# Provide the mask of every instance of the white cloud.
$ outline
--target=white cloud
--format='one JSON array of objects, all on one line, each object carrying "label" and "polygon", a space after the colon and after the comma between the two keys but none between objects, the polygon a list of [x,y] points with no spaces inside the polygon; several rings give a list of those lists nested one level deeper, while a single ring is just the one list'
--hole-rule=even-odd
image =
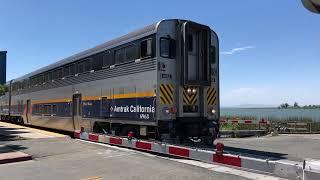
[{"label": "white cloud", "polygon": [[253,46],[243,46],[245,47],[240,47],[234,48],[229,51],[222,51],[221,54],[227,55],[231,55],[241,51],[245,51],[246,50],[256,48]]}]

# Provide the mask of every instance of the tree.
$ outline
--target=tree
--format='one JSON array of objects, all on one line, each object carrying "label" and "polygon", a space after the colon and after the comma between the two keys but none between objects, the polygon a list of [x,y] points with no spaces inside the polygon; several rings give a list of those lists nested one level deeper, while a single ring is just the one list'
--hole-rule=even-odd
[{"label": "tree", "polygon": [[285,108],[289,108],[287,107],[291,106],[287,103],[284,104]]},{"label": "tree", "polygon": [[299,106],[297,102],[294,103],[294,108],[299,108]]},{"label": "tree", "polygon": [[0,96],[4,95],[7,91],[8,93],[8,87],[4,85],[0,85]]}]

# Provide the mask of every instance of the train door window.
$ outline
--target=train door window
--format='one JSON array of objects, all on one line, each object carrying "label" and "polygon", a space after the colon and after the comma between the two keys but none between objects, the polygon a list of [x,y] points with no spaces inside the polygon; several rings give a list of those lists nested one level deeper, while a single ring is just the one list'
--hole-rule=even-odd
[{"label": "train door window", "polygon": [[145,58],[153,56],[152,55],[152,39],[148,39],[143,41],[142,40],[140,47],[141,47],[140,52],[140,54],[141,58]]},{"label": "train door window", "polygon": [[85,72],[91,71],[92,69],[92,63],[91,59],[89,59],[85,61]]},{"label": "train door window", "polygon": [[189,52],[193,52],[194,50],[194,36],[191,34],[189,34],[188,37],[188,50]]},{"label": "train door window", "polygon": [[175,42],[174,40],[170,38],[166,38],[162,37],[161,39],[160,37],[160,56],[165,58],[169,58],[173,59],[175,56]]},{"label": "train door window", "polygon": [[112,55],[111,51],[107,51],[105,55],[103,57],[103,67],[108,67],[113,65],[114,63],[112,56]]}]

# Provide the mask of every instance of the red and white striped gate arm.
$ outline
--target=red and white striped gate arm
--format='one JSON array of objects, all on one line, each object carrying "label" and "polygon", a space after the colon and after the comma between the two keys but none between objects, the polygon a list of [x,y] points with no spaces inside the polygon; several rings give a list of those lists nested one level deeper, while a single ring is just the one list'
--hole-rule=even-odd
[{"label": "red and white striped gate arm", "polygon": [[[107,144],[130,148],[140,150],[154,152],[169,155],[202,161],[203,162],[213,163],[217,163],[234,167],[240,168],[272,174],[280,177],[292,179],[305,179],[303,177],[305,169],[303,167],[303,163],[293,161],[283,160],[271,161],[267,159],[260,159],[248,157],[229,154],[218,154],[214,151],[203,150],[195,148],[189,147],[184,147],[158,142],[137,140],[135,139],[130,140],[127,138],[123,138],[115,136],[102,135],[98,134],[76,131],[74,133],[74,137],[83,140]],[[320,180],[320,171],[316,176],[313,172],[312,177],[319,176]]]}]

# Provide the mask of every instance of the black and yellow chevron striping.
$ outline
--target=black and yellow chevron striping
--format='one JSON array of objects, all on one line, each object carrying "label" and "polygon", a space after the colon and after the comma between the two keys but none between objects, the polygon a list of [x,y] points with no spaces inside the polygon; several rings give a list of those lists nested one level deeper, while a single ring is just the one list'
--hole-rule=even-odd
[{"label": "black and yellow chevron striping", "polygon": [[174,88],[172,84],[161,84],[160,87],[160,104],[173,104],[173,96]]},{"label": "black and yellow chevron striping", "polygon": [[210,105],[216,105],[217,101],[217,92],[215,88],[209,87],[211,88],[207,88],[207,104]]},{"label": "black and yellow chevron striping", "polygon": [[187,90],[188,88],[184,88],[183,95],[183,102],[187,105],[195,105],[197,102],[197,93],[193,94],[194,93],[190,94],[187,92]]}]

